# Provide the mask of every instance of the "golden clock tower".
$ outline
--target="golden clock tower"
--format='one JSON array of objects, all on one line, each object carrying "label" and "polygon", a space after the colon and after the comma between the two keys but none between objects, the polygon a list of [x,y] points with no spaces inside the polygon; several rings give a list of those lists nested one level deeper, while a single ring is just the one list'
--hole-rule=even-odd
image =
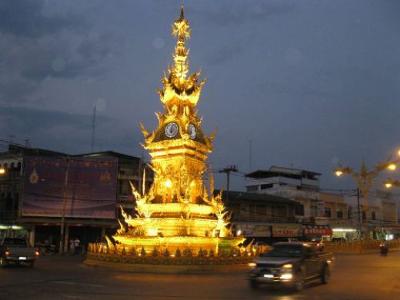
[{"label": "golden clock tower", "polygon": [[154,194],[159,202],[180,202],[185,199],[192,203],[202,203],[203,189],[202,176],[206,169],[205,161],[212,148],[212,138],[205,135],[201,128],[201,120],[198,116],[196,106],[199,99],[204,81],[199,81],[200,72],[187,76],[189,71],[188,56],[189,51],[186,47],[186,42],[190,35],[189,21],[184,16],[183,7],[180,16],[173,24],[172,33],[178,39],[173,57],[174,64],[168,69],[168,73],[162,79],[163,87],[158,91],[165,110],[162,114],[158,113],[158,128],[150,134],[143,130],[145,138],[145,147],[149,152],[152,158],[152,165],[155,171]]},{"label": "golden clock tower", "polygon": [[136,199],[137,216],[131,216],[122,211],[126,227],[123,223],[114,238],[123,247],[142,247],[149,251],[155,247],[174,251],[178,248],[196,250],[200,249],[218,251],[222,245],[229,247],[235,247],[243,238],[233,238],[227,226],[229,219],[220,195],[214,196],[212,177],[208,189],[204,186],[203,177],[207,169],[205,160],[212,149],[212,141],[214,137],[204,134],[201,127],[201,119],[197,114],[197,107],[204,81],[199,80],[200,72],[189,75],[188,49],[186,43],[191,33],[189,23],[184,15],[184,11],[182,6],[179,18],[172,24],[172,33],[177,40],[173,56],[173,64],[168,69],[167,73],[162,79],[162,87],[159,91],[160,98],[164,108],[163,113],[157,113],[158,125],[154,131],[148,132],[141,123],[141,128],[145,139],[144,148],[149,151],[151,158],[151,166],[155,175],[153,185],[148,192],[144,190],[141,195],[132,184],[133,193]]}]

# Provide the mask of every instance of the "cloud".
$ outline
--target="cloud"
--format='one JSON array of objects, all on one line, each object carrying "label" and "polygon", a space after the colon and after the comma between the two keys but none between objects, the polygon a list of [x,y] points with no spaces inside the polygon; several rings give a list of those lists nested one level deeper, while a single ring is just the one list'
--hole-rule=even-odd
[{"label": "cloud", "polygon": [[[83,142],[89,145],[89,141],[91,132],[91,115],[74,114],[53,110],[48,110],[24,107],[0,106],[0,132],[5,135],[10,134],[14,135],[20,143],[25,137],[30,139],[33,145],[47,145],[51,142],[52,148],[73,150],[80,148]],[[97,116],[97,122],[105,127],[111,126],[113,119],[103,116]],[[0,136],[4,139],[8,136]],[[74,132],[73,136],[70,132]]]},{"label": "cloud", "polygon": [[236,56],[242,53],[244,49],[243,48],[242,43],[233,43],[229,45],[228,44],[224,45],[220,48],[214,49],[214,51],[208,53],[207,58],[207,63],[211,65],[216,65],[223,64],[228,61],[233,59]]},{"label": "cloud", "polygon": [[0,64],[2,71],[0,75],[0,103],[10,103],[32,101],[34,97],[34,93],[47,78],[60,78],[69,79],[84,76],[96,76],[104,71],[103,61],[110,57],[115,49],[115,37],[103,32],[91,32],[91,27],[81,15],[69,13],[56,14],[46,11],[44,1],[17,0],[13,1],[1,1],[0,8]]},{"label": "cloud", "polygon": [[249,3],[245,1],[233,1],[229,0],[224,2],[220,1],[216,2],[211,5],[205,4],[199,8],[191,8],[190,10],[191,14],[199,14],[205,16],[208,22],[210,22],[220,26],[237,26],[245,23],[263,20],[273,15],[279,15],[288,13],[295,7],[294,2],[272,1],[265,2],[263,1],[253,1]]},{"label": "cloud", "polygon": [[44,14],[44,6],[45,2],[42,0],[14,0],[10,1],[2,1],[0,4],[0,32],[22,37],[38,38],[45,35],[57,33],[66,29],[70,30],[82,26],[84,22],[84,20],[75,15],[70,14],[50,16]]},{"label": "cloud", "polygon": [[[51,149],[69,153],[78,153],[90,151],[91,138],[92,132],[92,115],[68,113],[55,110],[49,110],[25,107],[5,106],[0,105],[0,139],[6,140],[11,134],[14,138],[14,142],[23,144],[25,139],[29,139],[31,146]],[[143,138],[138,130],[127,129],[116,119],[97,113],[96,120],[95,151],[113,150],[131,154],[133,149],[138,153],[143,151],[139,145]]]}]

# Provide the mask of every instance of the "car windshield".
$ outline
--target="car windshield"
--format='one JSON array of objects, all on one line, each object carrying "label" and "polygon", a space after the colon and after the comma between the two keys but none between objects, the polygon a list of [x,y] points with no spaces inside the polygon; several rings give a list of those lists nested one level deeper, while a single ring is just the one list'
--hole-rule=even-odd
[{"label": "car windshield", "polygon": [[26,241],[24,239],[12,238],[5,238],[4,241],[4,245],[7,246],[22,247],[26,247],[27,245]]},{"label": "car windshield", "polygon": [[301,246],[293,245],[277,245],[270,251],[262,255],[264,257],[301,257],[302,253],[302,248]]}]

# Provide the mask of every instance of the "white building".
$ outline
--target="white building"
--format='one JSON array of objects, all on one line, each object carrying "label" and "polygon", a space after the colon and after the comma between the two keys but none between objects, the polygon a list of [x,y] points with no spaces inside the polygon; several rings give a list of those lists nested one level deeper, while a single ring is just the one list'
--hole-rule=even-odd
[{"label": "white building", "polygon": [[284,197],[297,201],[300,205],[296,211],[296,215],[301,221],[305,221],[318,218],[323,215],[323,209],[322,204],[319,200],[319,179],[320,173],[297,169],[273,166],[266,170],[257,170],[246,175],[247,181],[246,188],[248,192],[263,193],[278,195]]},{"label": "white building", "polygon": [[321,173],[298,169],[273,166],[266,170],[257,170],[246,175],[247,179],[246,187],[248,192],[265,193],[277,195],[291,199],[300,204],[296,210],[296,217],[298,221],[304,224],[323,225],[329,225],[337,237],[347,237],[349,232],[354,232],[356,229],[351,218],[349,218],[348,204],[342,195],[324,192],[320,191],[319,178]]}]

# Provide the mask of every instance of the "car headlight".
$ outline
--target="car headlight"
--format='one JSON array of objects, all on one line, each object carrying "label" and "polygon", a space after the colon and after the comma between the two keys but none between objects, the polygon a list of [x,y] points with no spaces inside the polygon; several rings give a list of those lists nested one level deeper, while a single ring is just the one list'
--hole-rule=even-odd
[{"label": "car headlight", "polygon": [[291,273],[285,273],[280,275],[280,279],[287,280],[291,280],[293,278],[293,274]]},{"label": "car headlight", "polygon": [[293,267],[293,265],[291,264],[285,264],[281,267],[286,270],[288,269],[292,269]]},{"label": "car headlight", "polygon": [[256,267],[256,263],[255,262],[251,262],[247,264],[249,265],[248,266],[252,268]]}]

